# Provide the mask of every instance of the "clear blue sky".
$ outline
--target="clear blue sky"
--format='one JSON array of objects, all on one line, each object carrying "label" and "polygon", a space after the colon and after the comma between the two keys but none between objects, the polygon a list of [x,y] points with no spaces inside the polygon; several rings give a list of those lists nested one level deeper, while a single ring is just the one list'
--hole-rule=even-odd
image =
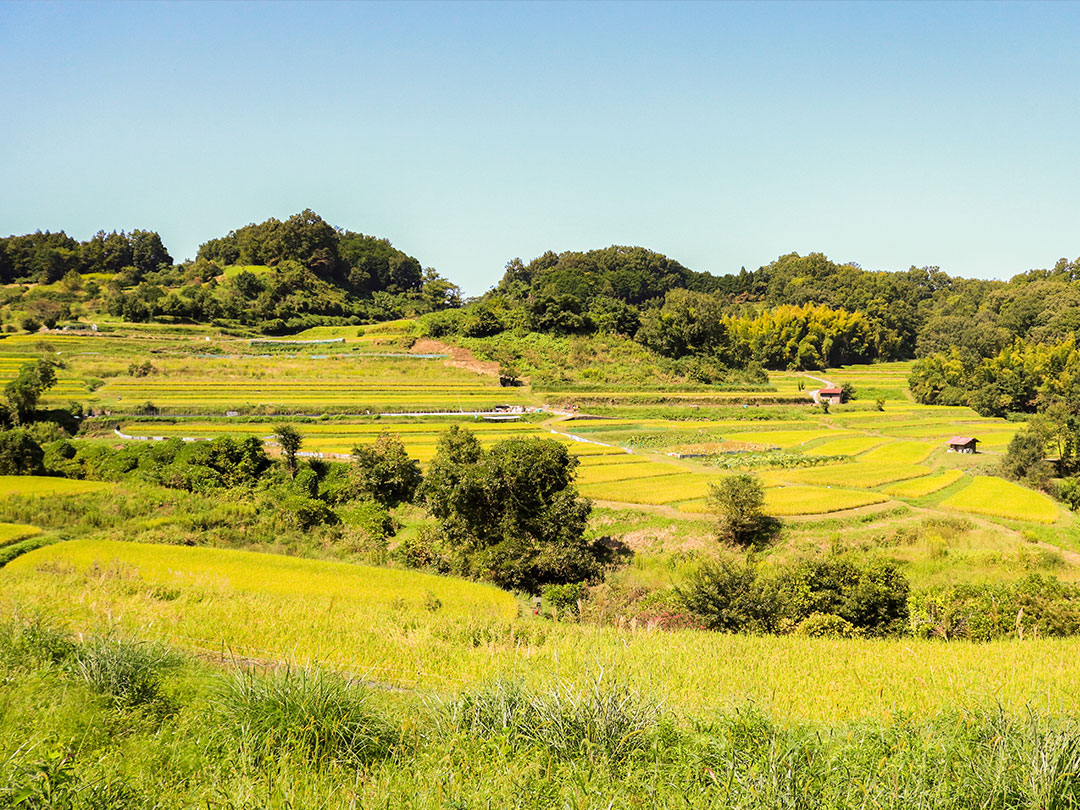
[{"label": "clear blue sky", "polygon": [[930,265],[964,276],[1002,277],[1080,254],[1080,6],[1076,3],[506,3],[32,3],[0,2],[0,234],[57,228],[84,239],[99,229],[157,229],[176,260],[194,256],[199,243],[243,224],[312,207],[333,224],[385,237],[477,295],[497,281],[507,260],[554,251],[637,243],[671,255],[692,268],[721,273],[755,268],[784,253],[818,251],[877,270]]}]

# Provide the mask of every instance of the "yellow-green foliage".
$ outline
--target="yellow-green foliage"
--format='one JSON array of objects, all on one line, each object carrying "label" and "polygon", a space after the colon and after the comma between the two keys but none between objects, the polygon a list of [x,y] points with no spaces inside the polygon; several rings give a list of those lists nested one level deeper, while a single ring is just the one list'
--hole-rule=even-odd
[{"label": "yellow-green foliage", "polygon": [[717,481],[721,476],[714,473],[680,473],[674,475],[618,481],[600,484],[589,484],[579,487],[581,494],[589,498],[630,503],[658,505],[704,497],[707,492],[708,483]]},{"label": "yellow-green foliage", "polygon": [[831,440],[805,451],[809,455],[856,455],[883,443],[885,439],[869,436],[855,436]]},{"label": "yellow-green foliage", "polygon": [[[960,710],[982,704],[1060,712],[1080,712],[1080,659],[1073,639],[973,644],[915,639],[875,640],[727,635],[701,631],[663,632],[532,621],[516,617],[510,596],[476,584],[415,574],[216,550],[78,541],[33,551],[0,570],[0,609],[10,611],[13,605],[48,606],[81,631],[115,631],[165,640],[180,647],[230,656],[301,662],[314,660],[358,676],[404,686],[457,689],[503,676],[542,686],[555,678],[583,684],[601,668],[606,676],[646,686],[676,712],[698,715],[752,704],[781,719],[837,721]],[[428,610],[428,590],[443,604]]]},{"label": "yellow-green foliage", "polygon": [[860,461],[871,462],[880,462],[904,465],[918,464],[928,457],[936,448],[936,444],[925,442],[901,441],[893,441],[867,452],[860,457]]},{"label": "yellow-green foliage", "polygon": [[256,275],[262,275],[270,273],[272,268],[266,265],[230,265],[225,267],[221,277],[228,279],[244,272],[250,273]]},{"label": "yellow-green foliage", "polygon": [[912,465],[881,462],[859,461],[851,463],[812,468],[787,470],[770,471],[762,476],[763,481],[770,483],[781,481],[865,488],[869,488],[896,481],[919,477],[932,472],[928,467]]},{"label": "yellow-green foliage", "polygon": [[890,495],[908,498],[918,498],[932,493],[951,485],[960,479],[964,473],[960,470],[953,469],[944,471],[935,475],[909,480],[886,487],[883,491]]},{"label": "yellow-green foliage", "polygon": [[855,508],[885,501],[886,497],[873,492],[846,490],[847,489],[795,485],[765,489],[765,511],[776,516],[783,516],[826,513]]},{"label": "yellow-green foliage", "polygon": [[0,497],[15,495],[27,496],[80,494],[99,490],[110,486],[102,482],[77,480],[53,477],[31,476],[0,476]]},{"label": "yellow-green foliage", "polygon": [[35,526],[23,524],[0,523],[0,546],[9,544],[22,539],[41,533],[41,529]]},{"label": "yellow-green foliage", "polygon": [[661,462],[647,462],[639,464],[615,464],[595,465],[579,468],[577,472],[577,480],[579,484],[597,484],[609,482],[679,474],[686,472],[683,468],[674,464],[668,464]]},{"label": "yellow-green foliage", "polygon": [[976,476],[969,485],[943,501],[941,506],[967,512],[1021,520],[1027,520],[1045,523],[1053,523],[1059,518],[1060,510],[1056,503],[1045,495],[1000,478],[988,476]]}]

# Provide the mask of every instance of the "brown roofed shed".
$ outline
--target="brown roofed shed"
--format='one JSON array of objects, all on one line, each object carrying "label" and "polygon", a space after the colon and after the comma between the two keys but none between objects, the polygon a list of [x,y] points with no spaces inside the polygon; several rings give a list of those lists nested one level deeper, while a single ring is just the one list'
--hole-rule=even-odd
[{"label": "brown roofed shed", "polygon": [[973,454],[977,452],[977,444],[979,440],[973,437],[953,436],[946,443],[949,448],[949,452],[953,452]]}]

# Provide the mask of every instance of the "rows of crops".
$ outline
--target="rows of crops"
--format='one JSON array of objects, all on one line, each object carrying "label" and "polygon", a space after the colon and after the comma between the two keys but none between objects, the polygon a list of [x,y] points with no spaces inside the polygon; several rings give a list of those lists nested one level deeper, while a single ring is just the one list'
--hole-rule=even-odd
[{"label": "rows of crops", "polygon": [[[667,451],[721,453],[742,450],[822,458],[827,463],[809,466],[789,462],[756,470],[768,488],[767,508],[777,515],[826,513],[869,505],[889,498],[922,499],[962,486],[945,508],[1022,520],[1032,504],[1010,508],[1008,496],[990,512],[977,495],[988,483],[944,462],[943,442],[952,435],[975,435],[988,453],[1001,452],[1019,427],[1001,420],[982,418],[966,407],[922,407],[905,398],[881,397],[883,410],[868,406],[869,393],[887,390],[905,391],[910,363],[836,369],[818,373],[778,373],[770,378],[779,395],[803,399],[824,380],[853,383],[859,398],[824,415],[818,409],[778,408],[775,415],[748,410],[742,419],[665,420],[656,418],[567,420],[557,430],[593,440],[579,443],[536,424],[490,424],[469,420],[485,447],[514,436],[543,436],[565,443],[582,459],[605,460],[642,457],[642,463],[584,465],[578,477],[583,493],[599,500],[652,505],[691,505],[703,497],[708,484],[731,470],[710,467],[707,460],[676,463],[659,455]],[[366,355],[321,358],[313,355],[230,358],[211,353],[177,355],[175,350],[209,339],[216,352],[229,351],[247,342],[203,334],[206,330],[144,330],[124,328],[127,336],[48,335],[48,343],[69,363],[49,398],[56,403],[74,399],[121,412],[152,405],[163,413],[287,412],[326,413],[472,412],[500,404],[527,405],[538,402],[526,388],[500,388],[497,379],[436,361]],[[410,455],[424,463],[433,459],[443,423],[384,422],[380,423],[311,422],[299,424],[307,452],[345,453],[389,430],[401,439]],[[217,421],[131,424],[123,429],[135,436],[183,436],[207,438],[225,434],[271,436],[275,419],[262,422]],[[347,349],[396,341],[409,331],[409,321],[366,327],[316,327],[288,340],[345,339]],[[735,402],[746,394],[736,391],[623,391],[595,394],[615,404],[658,394],[669,400]],[[14,335],[0,346],[0,381],[12,377],[42,339]],[[155,341],[163,348],[152,374],[132,377],[125,364]],[[1055,520],[1059,512],[1052,502],[1034,511],[1037,520]],[[80,372],[104,375],[92,394]]]},{"label": "rows of crops", "polygon": [[[1014,519],[1052,522],[1061,513],[1051,500],[1030,502],[995,492],[980,496],[991,478],[966,476],[961,469],[941,469],[942,447],[937,441],[906,438],[891,427],[909,430],[924,422],[950,435],[962,429],[1003,426],[1001,420],[981,420],[966,409],[942,412],[910,405],[902,413],[867,421],[865,412],[846,413],[842,430],[823,416],[755,423],[752,431],[740,420],[677,422],[653,419],[568,420],[556,424],[559,431],[596,440],[581,443],[534,423],[489,423],[470,419],[465,425],[476,432],[485,447],[511,437],[546,437],[565,443],[585,462],[577,477],[583,494],[599,501],[675,507],[684,511],[702,511],[707,487],[729,471],[706,468],[701,461],[677,462],[660,457],[666,435],[673,445],[685,446],[688,429],[705,438],[763,448],[774,447],[783,452],[827,457],[828,464],[803,467],[796,465],[757,471],[766,488],[766,511],[779,516],[825,514],[877,504],[892,498],[921,499],[962,482],[967,494],[943,508]],[[384,430],[396,435],[411,456],[425,464],[435,456],[438,437],[448,424],[440,420],[340,422],[331,420],[298,424],[307,451],[347,454],[353,447],[374,441]],[[125,430],[128,434],[157,437],[186,436],[209,438],[225,434],[271,436],[275,422],[239,422],[227,420],[130,424]],[[629,454],[623,450],[651,435],[659,438]],[[979,504],[986,500],[997,501],[993,510]]]}]

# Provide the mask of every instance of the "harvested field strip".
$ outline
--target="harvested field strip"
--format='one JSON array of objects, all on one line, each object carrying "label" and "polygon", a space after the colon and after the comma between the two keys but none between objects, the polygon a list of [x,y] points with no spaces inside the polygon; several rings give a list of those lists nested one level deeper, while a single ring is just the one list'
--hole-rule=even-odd
[{"label": "harvested field strip", "polygon": [[883,490],[887,494],[900,497],[911,498],[923,497],[951,485],[960,479],[963,475],[962,470],[947,470],[938,474],[910,480],[891,485]]},{"label": "harvested field strip", "polygon": [[1054,523],[1060,517],[1060,508],[1052,499],[1045,495],[1000,478],[988,476],[976,476],[969,485],[944,500],[940,505],[945,508],[979,514],[1019,520],[1025,520],[1047,523]]},{"label": "harvested field strip", "polygon": [[771,470],[761,476],[763,481],[780,481],[860,488],[871,488],[896,481],[920,477],[929,474],[932,470],[923,466],[878,462],[857,461],[852,463],[805,469],[781,470]]}]

